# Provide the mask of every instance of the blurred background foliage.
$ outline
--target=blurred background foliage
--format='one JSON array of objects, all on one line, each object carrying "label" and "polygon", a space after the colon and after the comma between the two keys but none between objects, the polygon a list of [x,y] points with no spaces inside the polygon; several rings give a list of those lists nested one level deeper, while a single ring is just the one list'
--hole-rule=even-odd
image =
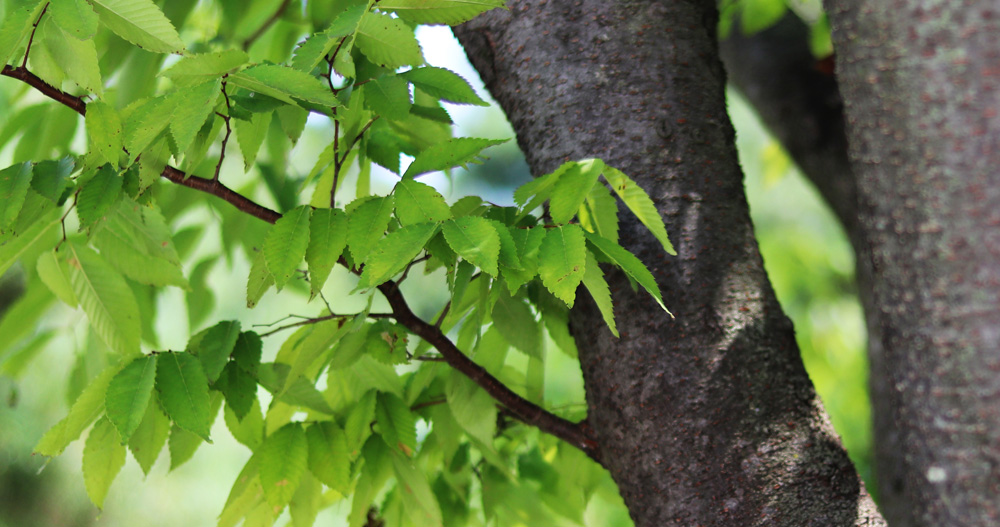
[{"label": "blurred background foliage", "polygon": [[[148,477],[130,460],[112,487],[103,513],[95,509],[87,499],[79,473],[82,442],[75,442],[65,454],[49,462],[30,454],[35,442],[65,411],[89,380],[105,366],[103,345],[81,328],[87,326],[81,315],[56,302],[46,289],[29,288],[12,303],[32,271],[15,266],[0,283],[0,527],[119,525],[213,525],[231,484],[250,452],[234,441],[219,419],[213,432],[214,444],[201,447],[190,461],[172,471],[166,459],[160,459]],[[860,473],[871,488],[871,443],[863,315],[856,296],[851,247],[832,215],[739,96],[730,94],[730,113],[738,132],[738,144],[753,218],[766,267],[784,309],[793,320],[806,367]],[[307,315],[317,310],[315,303],[306,307],[306,289],[291,287],[269,300],[270,312],[247,310],[243,293],[249,264],[239,251],[214,264],[222,246],[232,243],[231,222],[198,236],[188,227],[197,222],[217,223],[220,204],[206,204],[179,216],[173,225],[193,287],[210,291],[209,300],[186,306],[185,292],[170,288],[148,299],[147,306],[161,314],[149,329],[160,349],[184,349],[188,335],[218,320],[236,318],[246,326],[271,323],[290,313]],[[452,201],[466,195],[478,195],[497,204],[511,204],[513,189],[531,177],[515,141],[490,150],[485,164],[426,179]],[[293,187],[279,188],[255,181],[272,178],[266,167],[286,163],[289,176],[304,177],[331,134],[325,126],[311,124],[293,151],[273,149],[262,173],[243,174],[239,163],[228,164],[222,177],[269,206],[296,197]],[[550,353],[546,365],[545,400],[553,407],[583,407],[583,386],[578,362],[562,353]],[[422,28],[419,33],[429,63],[459,71],[485,96],[482,84],[447,28]],[[459,128],[455,134],[482,137],[513,137],[512,131],[497,106],[488,108],[448,107]],[[613,484],[607,477],[583,516],[586,525],[627,525],[631,522]],[[439,275],[403,284],[416,312],[427,317],[445,302]],[[14,81],[0,82],[0,137],[16,109],[45,100]],[[347,295],[354,285],[346,273],[334,274],[323,292],[339,312],[362,309],[363,300]],[[316,525],[340,525],[350,506],[344,499],[322,514]],[[72,151],[80,154],[84,147],[82,124],[71,113],[60,117],[75,122]],[[375,172],[372,177],[372,191],[385,193],[395,181],[393,175]],[[0,166],[7,166],[16,156],[16,140],[0,147]],[[775,0],[751,0],[772,17]],[[274,353],[279,341],[265,342],[265,357]],[[523,458],[522,472],[531,468],[531,458]],[[251,221],[241,229],[256,229]]]}]

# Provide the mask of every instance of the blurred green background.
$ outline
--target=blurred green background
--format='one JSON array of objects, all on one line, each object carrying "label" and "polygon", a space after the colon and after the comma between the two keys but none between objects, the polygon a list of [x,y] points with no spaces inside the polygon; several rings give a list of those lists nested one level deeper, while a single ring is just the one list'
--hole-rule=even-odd
[{"label": "blurred green background", "polygon": [[[144,525],[148,526],[213,525],[237,473],[250,455],[219,422],[213,432],[214,444],[203,446],[189,462],[169,473],[165,452],[147,477],[131,459],[112,486],[103,513],[90,505],[80,473],[82,442],[75,442],[64,454],[48,463],[30,452],[40,436],[63,415],[84,384],[104,366],[80,314],[54,302],[48,291],[27,291],[0,321],[0,527]],[[871,443],[862,311],[856,299],[852,251],[836,220],[738,96],[730,94],[730,112],[738,132],[738,142],[752,214],[767,269],[784,309],[793,320],[805,364],[853,460],[871,488]],[[236,318],[249,325],[270,323],[290,313],[309,315],[318,310],[316,302],[307,307],[302,292],[289,288],[268,301],[271,311],[248,311],[242,294],[249,267],[245,259],[236,258],[205,269],[205,282],[215,293],[215,301],[200,327],[188,327],[183,292],[170,288],[157,297],[157,310],[177,316],[159,316],[157,326],[161,349],[184,349],[188,335],[217,320]],[[456,171],[451,179],[441,176],[426,179],[452,201],[473,193],[499,204],[511,204],[513,188],[531,178],[514,141],[488,151],[491,159],[468,172]],[[584,392],[578,364],[561,353],[550,353],[546,371],[546,401],[553,406],[582,405]],[[460,72],[485,96],[485,90],[447,28],[422,28],[420,34],[429,62]],[[497,106],[489,108],[449,107],[459,127],[455,134],[483,137],[512,137],[512,131]],[[586,510],[587,525],[626,525],[630,521],[610,482]],[[311,124],[292,154],[292,173],[306,173],[330,136],[329,128]],[[423,281],[409,280],[403,289],[417,299],[416,312],[427,315],[444,303],[439,276],[431,275]],[[362,299],[347,296],[353,285],[349,276],[334,274],[324,292],[339,312],[362,308]],[[0,81],[0,130],[13,103],[42,100],[11,79]],[[189,273],[200,258],[218,249],[218,232],[202,238],[185,264]],[[316,525],[339,525],[350,504],[341,501],[322,514]],[[395,180],[385,173],[373,175],[373,192],[387,192]],[[175,229],[194,221],[212,221],[211,212],[183,217]],[[226,181],[251,181],[232,164]],[[13,147],[10,143],[0,151],[0,167],[8,164]],[[4,280],[12,284],[24,270],[15,267]],[[271,355],[279,342],[264,342]],[[78,128],[77,153],[84,141]]]}]

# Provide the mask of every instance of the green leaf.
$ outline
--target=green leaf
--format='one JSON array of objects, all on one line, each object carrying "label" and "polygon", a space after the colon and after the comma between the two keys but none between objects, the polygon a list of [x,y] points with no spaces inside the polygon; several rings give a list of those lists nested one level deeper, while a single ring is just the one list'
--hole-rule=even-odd
[{"label": "green leaf", "polygon": [[326,85],[319,79],[301,71],[286,66],[272,65],[258,65],[230,75],[227,80],[230,84],[283,101],[289,104],[297,104],[297,100],[329,107],[339,106],[339,102]]},{"label": "green leaf", "polygon": [[423,63],[422,52],[412,29],[401,20],[393,18],[386,14],[368,12],[362,17],[356,33],[355,44],[372,62],[384,68],[394,70],[400,67],[410,65],[417,65]]},{"label": "green leaf", "polygon": [[780,20],[787,10],[787,3],[783,0],[744,0],[739,4],[742,8],[740,16],[741,26],[742,32],[746,35],[751,35],[768,28],[776,24]]},{"label": "green leaf", "polygon": [[306,433],[308,448],[308,469],[322,483],[342,493],[348,492],[351,480],[350,463],[350,454],[347,449],[346,439],[343,431],[334,421],[321,421],[315,423],[307,429]]},{"label": "green leaf", "polygon": [[208,381],[214,383],[221,373],[234,349],[240,334],[240,322],[233,320],[220,322],[208,330],[198,339],[192,338],[189,342],[186,351],[197,357],[201,363],[203,371]]},{"label": "green leaf", "polygon": [[579,212],[579,220],[582,227],[587,231],[595,233],[617,243],[619,237],[618,210],[617,202],[605,185],[594,185]]},{"label": "green leaf", "polygon": [[320,291],[328,278],[333,266],[340,257],[347,243],[347,236],[348,224],[347,217],[341,209],[314,209],[310,218],[309,233],[310,238],[305,257],[308,267],[312,294],[316,295]]},{"label": "green leaf", "polygon": [[33,24],[38,20],[42,10],[49,3],[37,0],[12,9],[8,4],[8,11],[0,26],[0,67],[8,63],[15,53],[21,49],[21,44],[27,41],[33,28]]},{"label": "green leaf", "polygon": [[492,9],[505,6],[504,0],[383,0],[378,3],[379,9],[393,11],[404,20],[415,23],[432,25],[436,24],[457,25],[468,21],[482,13]]},{"label": "green leaf", "polygon": [[0,231],[4,231],[11,226],[17,217],[25,201],[32,177],[32,167],[30,162],[18,163],[0,171]]},{"label": "green leaf", "polygon": [[576,290],[583,278],[585,271],[587,251],[583,232],[578,225],[572,224],[549,229],[541,245],[539,255],[539,274],[543,284],[550,292],[571,308],[574,303]]},{"label": "green leaf", "polygon": [[74,157],[67,156],[61,159],[42,161],[34,165],[31,187],[34,191],[57,205],[62,205],[69,195],[66,191],[70,183],[68,179],[75,168]]},{"label": "green leaf", "polygon": [[412,456],[416,447],[416,431],[415,427],[416,419],[414,415],[409,409],[404,401],[394,394],[386,393],[378,393],[375,411],[375,416],[379,429],[379,433],[391,449],[401,451],[407,456]]},{"label": "green leaf", "polygon": [[79,40],[85,40],[93,38],[97,31],[98,23],[98,18],[95,12],[85,0],[51,0],[48,11],[57,25],[68,34]]},{"label": "green leaf", "polygon": [[36,220],[26,229],[18,235],[0,244],[0,275],[4,274],[17,260],[33,249],[36,244],[49,241],[56,226],[60,221],[59,211],[53,210],[46,215]]},{"label": "green leaf", "polygon": [[75,308],[78,304],[70,279],[70,271],[66,262],[58,257],[54,250],[43,252],[39,257],[36,266],[39,277],[46,286],[61,300],[68,305]]},{"label": "green leaf", "polygon": [[141,422],[129,439],[128,446],[134,457],[147,476],[167,441],[170,429],[170,421],[162,412],[157,402],[151,398]]},{"label": "green leaf", "polygon": [[407,517],[416,527],[439,527],[443,525],[442,512],[437,500],[423,472],[417,468],[411,460],[393,451],[391,457],[393,465]]},{"label": "green leaf", "polygon": [[452,249],[464,259],[475,265],[492,276],[496,276],[498,272],[498,260],[500,249],[500,239],[496,230],[488,220],[473,216],[466,216],[445,222],[441,227],[446,240]]},{"label": "green leaf", "polygon": [[82,88],[103,97],[103,88],[97,52],[94,40],[80,40],[65,32],[57,26],[47,24],[44,34],[44,39],[48,50],[57,65],[66,73],[68,78]]},{"label": "green leaf", "polygon": [[179,86],[186,86],[203,83],[207,81],[220,78],[224,75],[234,72],[249,62],[249,57],[244,51],[237,49],[229,49],[224,51],[189,55],[183,57],[174,65],[160,73],[160,75],[170,78]]},{"label": "green leaf", "polygon": [[227,405],[224,414],[224,419],[227,426],[234,438],[239,442],[252,450],[256,450],[264,438],[264,424],[263,417],[258,399],[255,396],[251,401],[250,409],[242,419],[238,417],[233,409]]},{"label": "green leaf", "polygon": [[663,302],[662,296],[654,277],[642,262],[631,253],[614,242],[593,233],[584,233],[589,244],[612,263],[621,269],[632,279],[641,285],[657,302],[663,310],[669,313]]},{"label": "green leaf", "polygon": [[577,162],[572,168],[563,173],[554,185],[549,210],[553,222],[561,224],[567,223],[574,217],[597,182],[604,164],[595,160]]},{"label": "green leaf", "polygon": [[256,399],[257,381],[251,374],[238,366],[236,362],[227,362],[224,367],[219,377],[215,383],[215,387],[222,392],[228,405],[239,420],[243,420],[250,412]]},{"label": "green leaf", "polygon": [[396,215],[401,224],[405,226],[411,224],[427,222],[441,222],[451,218],[453,214],[442,196],[432,186],[410,179],[402,179],[397,183],[393,192],[395,196]]},{"label": "green leaf", "polygon": [[91,500],[98,508],[102,508],[106,495],[111,484],[124,464],[126,455],[126,449],[113,425],[107,418],[102,418],[91,430],[85,443],[83,454],[83,476],[87,493]]},{"label": "green leaf", "polygon": [[137,204],[132,199],[125,197],[106,215],[106,220],[94,236],[94,244],[101,252],[102,257],[129,278],[144,284],[156,286],[174,285],[186,289],[188,284],[182,273],[179,258],[173,245],[169,230],[164,219],[157,209]]},{"label": "green leaf", "polygon": [[237,339],[232,352],[232,357],[237,366],[252,376],[256,376],[258,366],[260,365],[262,353],[262,343],[261,338],[256,332],[250,331],[245,331],[240,333]]},{"label": "green leaf", "polygon": [[478,106],[489,106],[489,103],[480,98],[466,80],[454,72],[444,68],[426,66],[412,69],[398,76],[408,81],[424,92],[441,100],[457,104],[470,104]]},{"label": "green leaf", "polygon": [[647,193],[626,175],[619,170],[605,165],[603,173],[607,181],[611,184],[612,188],[638,219],[644,224],[663,246],[666,252],[672,255],[677,254],[669,239],[661,216]]},{"label": "green leaf", "polygon": [[419,223],[400,228],[378,241],[367,259],[357,289],[364,289],[377,286],[388,280],[403,270],[423,250],[424,246],[437,231],[438,223]]},{"label": "green leaf", "polygon": [[244,162],[244,170],[248,172],[254,164],[261,145],[269,128],[272,118],[273,112],[264,112],[262,113],[254,113],[249,121],[236,118],[233,122],[235,126],[236,136]]},{"label": "green leaf", "polygon": [[247,286],[247,308],[254,308],[260,299],[267,290],[275,284],[274,276],[268,271],[263,251],[259,251],[256,255],[251,265]]},{"label": "green leaf", "polygon": [[456,371],[452,371],[448,377],[445,386],[445,393],[451,413],[462,428],[472,437],[487,445],[492,445],[494,436],[496,432],[496,421],[497,411],[495,401],[481,388],[466,376]]},{"label": "green leaf", "polygon": [[493,325],[504,339],[513,346],[531,357],[541,358],[542,344],[540,324],[526,303],[501,293],[497,299],[492,311]]},{"label": "green leaf", "polygon": [[382,238],[391,218],[394,207],[393,195],[382,197],[367,198],[348,213],[348,227],[347,242],[356,265],[365,262],[372,248],[378,240]]},{"label": "green leaf", "polygon": [[283,105],[274,111],[279,120],[279,124],[294,147],[306,126],[309,112],[302,108],[295,106]]},{"label": "green leaf", "polygon": [[615,337],[619,337],[614,317],[613,306],[609,287],[605,279],[602,271],[593,255],[588,250],[587,254],[586,267],[582,283],[587,289],[591,295],[599,309],[605,322],[612,333]]},{"label": "green leaf", "polygon": [[132,291],[121,275],[105,262],[103,258],[86,246],[70,243],[67,247],[67,256],[74,293],[95,331],[113,351],[125,356],[138,354],[141,334],[139,309]]},{"label": "green leaf", "polygon": [[157,367],[155,384],[161,405],[166,413],[178,426],[197,435],[205,440],[209,440],[209,430],[211,423],[210,404],[207,379],[197,358],[185,352],[170,352],[160,354]]},{"label": "green leaf", "polygon": [[576,168],[578,164],[574,161],[564,163],[553,172],[534,179],[528,182],[516,189],[513,196],[516,203],[522,207],[521,217],[525,215],[542,205],[542,203],[550,198],[556,185],[563,174]]},{"label": "green leaf", "polygon": [[175,424],[170,429],[168,444],[168,448],[170,456],[170,469],[171,471],[179,467],[192,458],[196,451],[205,441],[196,434],[183,429]]},{"label": "green leaf", "polygon": [[299,206],[289,211],[270,228],[264,242],[263,251],[268,270],[273,277],[279,290],[287,283],[304,257],[308,247],[310,235],[310,214],[311,208],[307,206]]},{"label": "green leaf", "polygon": [[280,509],[289,503],[306,470],[308,453],[308,444],[305,434],[300,423],[288,423],[266,438],[258,450],[260,479],[267,502],[273,508]]},{"label": "green leaf", "polygon": [[52,457],[59,456],[72,441],[76,440],[89,425],[99,416],[103,413],[107,389],[113,377],[117,374],[119,367],[115,365],[107,368],[98,375],[80,394],[74,402],[68,414],[54,426],[46,432],[35,447],[34,452],[45,456]]},{"label": "green leaf", "polygon": [[160,53],[174,53],[182,50],[184,45],[172,24],[152,0],[89,0],[100,18],[101,22],[120,37],[148,51]]},{"label": "green leaf", "polygon": [[102,101],[95,101],[88,104],[85,120],[91,151],[99,154],[104,161],[114,167],[118,166],[122,154],[123,140],[123,127],[121,119],[117,111],[112,107]]},{"label": "green leaf", "polygon": [[127,443],[142,421],[152,396],[157,366],[157,355],[139,357],[127,365],[112,379],[107,389],[105,405],[107,416],[117,429],[123,443]]},{"label": "green leaf", "polygon": [[177,105],[177,110],[173,115],[169,124],[169,129],[176,147],[176,152],[186,152],[191,145],[197,133],[212,114],[216,103],[221,94],[221,80],[213,79],[189,88],[183,88],[170,95],[184,101]]},{"label": "green leaf", "polygon": [[397,75],[386,75],[362,85],[365,94],[364,101],[368,108],[378,115],[388,119],[397,120],[404,120],[408,118],[412,104],[410,97],[409,84]]},{"label": "green leaf", "polygon": [[77,214],[82,228],[89,228],[99,221],[103,216],[109,212],[120,196],[123,179],[111,165],[105,165],[97,172],[95,176],[86,183],[80,191],[76,203]]},{"label": "green leaf", "polygon": [[337,56],[350,55],[350,50],[344,48],[341,42],[356,31],[362,17],[368,10],[368,2],[355,2],[338,15],[324,31],[311,35],[296,48],[292,62],[292,66],[307,73],[312,71],[327,56],[338,46],[342,46]]},{"label": "green leaf", "polygon": [[404,174],[404,178],[412,178],[424,173],[448,169],[457,166],[463,166],[476,161],[482,150],[491,146],[504,143],[508,140],[498,140],[478,138],[455,138],[435,144],[424,150],[417,155]]}]

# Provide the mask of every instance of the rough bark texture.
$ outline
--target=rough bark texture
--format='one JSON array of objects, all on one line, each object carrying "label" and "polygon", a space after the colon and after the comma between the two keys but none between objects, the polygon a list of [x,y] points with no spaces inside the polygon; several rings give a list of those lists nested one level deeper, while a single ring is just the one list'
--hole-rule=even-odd
[{"label": "rough bark texture", "polygon": [[764,272],[751,227],[724,97],[725,78],[715,41],[716,10],[712,1],[513,0],[508,12],[496,11],[456,30],[486,84],[506,111],[534,173],[546,173],[568,159],[600,157],[629,174],[654,197],[680,255],[669,258],[634,218],[623,212],[622,242],[652,269],[676,318],[671,321],[647,298],[633,293],[622,275],[610,276],[622,339],[614,339],[603,327],[602,319],[583,293],[571,320],[578,340],[590,411],[588,422],[598,438],[604,459],[638,526],[683,525],[853,526],[883,524],[831,428],[800,361],[791,326],[779,307]]},{"label": "rough bark texture", "polygon": [[1000,120],[996,119],[1000,104],[1000,9],[994,0],[955,2],[923,0],[847,0],[828,3],[838,52],[838,75],[845,102],[852,163],[858,178],[859,211],[874,279],[875,310],[868,312],[872,340],[881,344],[871,352],[877,469],[884,511],[893,526],[1000,525],[1000,214]]}]

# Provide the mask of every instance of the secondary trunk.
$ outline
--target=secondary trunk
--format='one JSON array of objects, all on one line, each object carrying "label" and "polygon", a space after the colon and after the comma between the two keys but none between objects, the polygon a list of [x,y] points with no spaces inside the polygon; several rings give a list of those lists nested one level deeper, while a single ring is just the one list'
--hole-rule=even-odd
[{"label": "secondary trunk", "polygon": [[828,422],[801,363],[791,325],[778,305],[765,275],[752,230],[724,96],[725,78],[715,40],[716,11],[714,1],[511,0],[508,12],[496,11],[456,30],[491,92],[505,109],[534,173],[548,172],[567,159],[600,157],[629,174],[652,195],[680,254],[669,258],[635,220],[623,212],[622,243],[651,267],[676,318],[671,320],[646,297],[634,294],[623,276],[610,276],[621,340],[602,329],[600,314],[583,299],[572,314],[589,401],[589,423],[598,438],[605,462],[638,526],[693,525],[845,526],[883,524]]},{"label": "secondary trunk", "polygon": [[873,307],[868,313],[871,336],[872,390],[877,466],[883,509],[893,526],[1000,525],[1000,262],[1000,122],[997,118],[1000,103],[1000,9],[994,0],[960,2],[846,0],[828,3],[837,51],[838,76],[845,103],[851,156],[858,187],[858,204],[868,266],[873,276]]}]

